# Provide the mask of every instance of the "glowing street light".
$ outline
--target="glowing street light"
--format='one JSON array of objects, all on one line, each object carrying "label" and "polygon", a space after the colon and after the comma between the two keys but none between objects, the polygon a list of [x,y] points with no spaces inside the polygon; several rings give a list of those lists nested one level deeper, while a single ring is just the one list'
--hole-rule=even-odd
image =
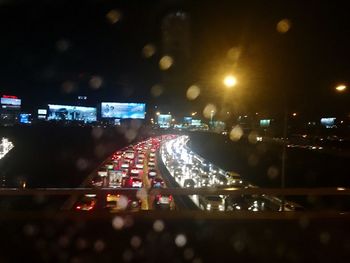
[{"label": "glowing street light", "polygon": [[232,75],[228,75],[224,78],[223,82],[224,84],[227,88],[231,88],[233,87],[237,84],[237,80],[236,77],[235,77]]},{"label": "glowing street light", "polygon": [[194,116],[198,113],[196,112],[192,112],[191,115]]},{"label": "glowing street light", "polygon": [[156,112],[156,116],[157,114],[159,117],[160,113],[161,112]]},{"label": "glowing street light", "polygon": [[297,113],[295,112],[291,115],[295,117],[297,116]]},{"label": "glowing street light", "polygon": [[335,88],[337,92],[342,92],[346,90],[347,89],[346,85],[339,85]]}]

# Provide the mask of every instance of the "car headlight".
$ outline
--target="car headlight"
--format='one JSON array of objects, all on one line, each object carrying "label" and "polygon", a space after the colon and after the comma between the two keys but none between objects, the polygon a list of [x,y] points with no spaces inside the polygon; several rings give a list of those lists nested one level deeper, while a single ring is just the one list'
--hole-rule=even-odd
[{"label": "car headlight", "polygon": [[219,205],[219,209],[220,211],[224,211],[224,205]]},{"label": "car headlight", "polygon": [[206,208],[207,210],[211,210],[211,204],[207,204]]}]

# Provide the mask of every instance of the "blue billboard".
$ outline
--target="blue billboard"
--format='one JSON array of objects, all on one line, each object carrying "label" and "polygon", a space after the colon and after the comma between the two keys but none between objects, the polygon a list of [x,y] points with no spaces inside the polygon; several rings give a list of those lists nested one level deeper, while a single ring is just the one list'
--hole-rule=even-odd
[{"label": "blue billboard", "polygon": [[49,108],[48,113],[47,119],[50,120],[59,120],[78,121],[82,121],[86,123],[93,122],[97,120],[96,108],[92,107],[75,106],[65,105],[59,105],[49,104],[48,107]]},{"label": "blue billboard", "polygon": [[269,119],[261,119],[260,122],[260,127],[269,127],[271,123],[271,120]]},{"label": "blue billboard", "polygon": [[22,113],[21,115],[20,113],[20,117],[19,119],[20,123],[25,124],[31,124],[31,114]]},{"label": "blue billboard", "polygon": [[102,102],[101,105],[101,117],[104,118],[109,118],[128,119],[144,119],[145,117],[145,103],[126,103],[106,102]]},{"label": "blue billboard", "polygon": [[15,98],[13,98],[1,97],[0,102],[2,106],[2,108],[10,108],[19,109],[21,106],[21,99]]},{"label": "blue billboard", "polygon": [[192,121],[192,117],[184,117],[184,124],[189,125],[191,125]]},{"label": "blue billboard", "polygon": [[166,114],[161,114],[159,115],[158,116],[158,123],[160,127],[161,128],[169,128],[171,125],[172,115]]}]

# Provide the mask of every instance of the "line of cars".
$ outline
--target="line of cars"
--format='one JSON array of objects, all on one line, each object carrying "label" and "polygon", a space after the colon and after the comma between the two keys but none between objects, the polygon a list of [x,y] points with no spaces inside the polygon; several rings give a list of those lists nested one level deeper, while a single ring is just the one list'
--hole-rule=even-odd
[{"label": "line of cars", "polygon": [[[97,172],[91,179],[89,186],[96,188],[134,188],[165,187],[164,182],[156,168],[156,153],[160,146],[162,140],[172,139],[172,136],[154,137],[149,139],[127,147],[117,151],[100,166]],[[134,195],[107,194],[102,200],[97,200],[96,195],[86,195],[80,198],[75,207],[76,210],[90,211],[96,208],[98,202],[100,203],[99,207],[104,208],[112,212],[125,210],[136,211],[143,209],[142,203],[149,200],[143,200],[134,194]],[[156,195],[154,202],[156,207],[166,204],[170,205],[173,200],[172,196],[166,196]],[[149,209],[149,205],[145,205],[145,209]]]},{"label": "line of cars", "polygon": [[[242,179],[240,175],[231,171],[225,171],[192,152],[186,145],[188,138],[187,136],[182,136],[167,142],[161,149],[161,153],[162,159],[169,172],[180,186],[186,188],[242,188],[255,187]],[[200,209],[208,211],[232,211],[243,210],[256,212],[257,211],[281,211],[282,201],[278,198],[265,195],[257,196],[252,195],[248,196],[230,196],[214,195],[206,196],[196,195],[191,197],[194,202]],[[302,209],[302,207],[292,202],[285,202],[285,211],[293,211]]]}]

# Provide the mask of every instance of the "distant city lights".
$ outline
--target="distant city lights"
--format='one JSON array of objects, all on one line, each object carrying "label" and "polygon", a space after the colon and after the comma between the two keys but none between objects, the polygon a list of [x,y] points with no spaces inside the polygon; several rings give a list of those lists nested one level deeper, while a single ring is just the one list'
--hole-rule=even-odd
[{"label": "distant city lights", "polygon": [[0,159],[2,159],[10,150],[14,148],[14,147],[13,143],[6,138],[2,138],[0,142]]}]

